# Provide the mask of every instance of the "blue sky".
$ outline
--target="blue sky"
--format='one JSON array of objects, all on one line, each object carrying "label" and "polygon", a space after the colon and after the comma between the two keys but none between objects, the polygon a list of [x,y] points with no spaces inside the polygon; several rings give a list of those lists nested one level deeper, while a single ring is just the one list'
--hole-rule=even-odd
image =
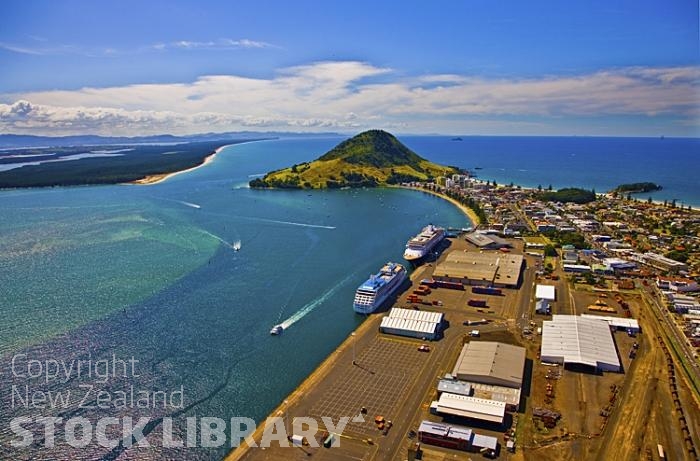
[{"label": "blue sky", "polygon": [[0,132],[39,134],[136,134],[244,130],[320,131],[354,132],[367,128],[386,128],[398,133],[700,136],[700,45],[697,1],[538,1],[364,2],[292,1],[149,2],[21,1],[0,2],[0,67]]}]

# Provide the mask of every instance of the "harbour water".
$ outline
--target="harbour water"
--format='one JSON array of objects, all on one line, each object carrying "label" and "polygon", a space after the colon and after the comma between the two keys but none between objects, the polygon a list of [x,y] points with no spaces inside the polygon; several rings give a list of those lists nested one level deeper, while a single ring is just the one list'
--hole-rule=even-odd
[{"label": "harbour water", "polygon": [[[400,260],[406,240],[429,222],[451,227],[470,225],[458,209],[434,196],[406,190],[260,191],[245,187],[252,177],[277,168],[315,158],[335,145],[340,137],[255,142],[228,147],[210,165],[153,186],[109,186],[0,191],[0,312],[4,318],[0,328],[0,459],[219,459],[227,448],[112,450],[100,447],[43,449],[39,443],[18,451],[6,443],[13,438],[8,421],[15,416],[80,415],[90,419],[125,415],[125,410],[60,408],[40,410],[23,406],[13,397],[13,384],[40,390],[80,392],[79,385],[95,381],[89,377],[47,382],[13,376],[12,358],[51,360],[131,358],[138,360],[138,373],[97,384],[109,393],[128,388],[170,391],[183,390],[185,410],[127,409],[126,414],[154,417],[177,413],[181,430],[184,416],[245,417],[261,420],[363,321],[351,310],[354,288],[389,259]],[[554,187],[577,185],[602,191],[622,182],[655,181],[666,187],[655,198],[674,198],[700,205],[700,191],[691,173],[699,167],[698,140],[604,140],[597,138],[468,138],[456,142],[444,137],[401,137],[409,147],[432,160],[476,170],[484,179]],[[291,325],[281,336],[270,337],[269,328],[285,320]],[[240,252],[230,245],[240,240]]]},{"label": "harbour water", "polygon": [[[210,165],[153,186],[109,186],[7,191],[0,193],[0,283],[3,293],[0,306],[4,321],[0,324],[0,459],[220,459],[226,448],[114,451],[96,446],[80,449],[57,445],[52,451],[33,446],[17,453],[6,442],[16,438],[8,429],[11,417],[35,415],[37,409],[24,407],[11,387],[29,385],[29,390],[82,393],[79,385],[95,381],[87,377],[49,383],[13,376],[12,358],[24,353],[19,362],[57,360],[138,359],[137,376],[118,377],[96,386],[112,394],[122,389],[184,391],[184,404],[193,406],[180,416],[211,416],[227,420],[236,415],[261,420],[363,321],[351,308],[355,288],[389,259],[400,260],[406,240],[428,221],[459,228],[468,225],[466,218],[453,206],[435,197],[407,190],[259,191],[245,187],[252,175],[313,158],[334,146],[337,138],[249,143],[226,148]],[[77,410],[74,406],[38,412],[42,414],[78,414],[89,419],[125,415],[123,410]],[[127,414],[155,417],[176,413],[159,408],[147,410],[127,409]],[[287,319],[289,326],[281,336],[269,336],[270,327]],[[241,251],[234,251],[230,244],[240,239]]]}]

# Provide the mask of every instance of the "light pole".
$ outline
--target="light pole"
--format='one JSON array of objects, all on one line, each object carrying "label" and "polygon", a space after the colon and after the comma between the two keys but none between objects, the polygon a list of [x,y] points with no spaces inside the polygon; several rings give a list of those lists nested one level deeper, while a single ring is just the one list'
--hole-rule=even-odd
[{"label": "light pole", "polygon": [[285,399],[283,402],[284,409],[283,418],[284,429],[286,434],[289,434],[287,430],[287,414],[289,409],[288,408],[288,400]]},{"label": "light pole", "polygon": [[351,334],[352,339],[353,351],[353,357],[352,364],[355,365],[356,365],[356,353],[355,346],[356,338],[356,334],[357,333],[353,332]]}]

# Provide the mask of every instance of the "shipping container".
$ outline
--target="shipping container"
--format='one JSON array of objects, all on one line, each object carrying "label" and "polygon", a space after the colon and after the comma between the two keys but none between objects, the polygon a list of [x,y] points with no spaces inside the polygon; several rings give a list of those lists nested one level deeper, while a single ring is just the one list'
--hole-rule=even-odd
[{"label": "shipping container", "polygon": [[467,304],[470,306],[475,307],[485,307],[488,305],[487,304],[486,300],[476,299],[470,299]]},{"label": "shipping container", "polygon": [[460,290],[464,290],[464,286],[463,284],[458,282],[440,281],[435,281],[433,286],[440,288],[444,288]]},{"label": "shipping container", "polygon": [[473,294],[474,293],[476,294],[497,295],[502,295],[502,290],[498,288],[492,287],[473,286],[471,290]]}]

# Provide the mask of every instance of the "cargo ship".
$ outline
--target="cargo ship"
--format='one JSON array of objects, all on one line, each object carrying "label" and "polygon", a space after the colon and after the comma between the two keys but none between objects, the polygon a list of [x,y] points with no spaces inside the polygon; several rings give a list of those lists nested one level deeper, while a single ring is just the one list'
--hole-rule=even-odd
[{"label": "cargo ship", "polygon": [[406,278],[407,274],[406,269],[401,264],[389,262],[382,267],[378,273],[372,275],[361,285],[356,290],[353,306],[355,312],[362,314],[368,314],[374,312],[386,301],[388,297],[398,289]]},{"label": "cargo ship", "polygon": [[434,226],[431,224],[422,229],[422,230],[418,235],[412,238],[407,242],[404,254],[404,259],[412,262],[419,261],[428,254],[445,238],[446,234],[444,228]]}]

